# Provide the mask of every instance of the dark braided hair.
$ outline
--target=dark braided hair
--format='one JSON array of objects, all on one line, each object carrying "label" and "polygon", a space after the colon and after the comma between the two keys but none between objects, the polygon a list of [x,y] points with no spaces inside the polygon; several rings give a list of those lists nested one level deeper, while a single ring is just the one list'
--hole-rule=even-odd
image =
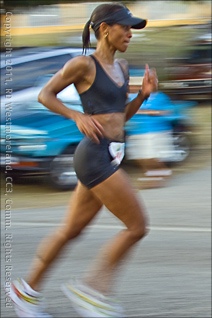
[{"label": "dark braided hair", "polygon": [[85,25],[83,31],[82,35],[83,49],[83,54],[86,54],[86,50],[89,49],[90,45],[90,26],[94,31],[94,32],[96,39],[99,39],[99,27],[102,22],[104,22],[105,17],[125,7],[123,4],[117,3],[109,3],[105,4],[102,4],[96,7],[92,13],[90,18]]}]

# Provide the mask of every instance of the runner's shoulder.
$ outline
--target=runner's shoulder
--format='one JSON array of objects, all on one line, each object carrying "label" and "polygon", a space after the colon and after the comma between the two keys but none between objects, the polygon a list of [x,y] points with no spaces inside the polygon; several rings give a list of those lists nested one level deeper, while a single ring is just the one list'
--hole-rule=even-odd
[{"label": "runner's shoulder", "polygon": [[75,69],[79,69],[79,68],[84,71],[89,71],[90,67],[91,67],[92,61],[90,57],[88,56],[82,55],[78,55],[80,56],[77,56],[73,58],[67,62],[67,66],[73,67],[73,65]]}]

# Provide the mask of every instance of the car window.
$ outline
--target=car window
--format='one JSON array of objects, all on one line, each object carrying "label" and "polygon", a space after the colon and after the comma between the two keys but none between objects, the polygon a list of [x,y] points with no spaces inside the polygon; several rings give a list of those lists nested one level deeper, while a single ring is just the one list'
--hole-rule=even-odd
[{"label": "car window", "polygon": [[45,106],[40,103],[36,101],[32,102],[34,101],[27,103],[26,108],[27,110],[34,111],[48,111],[48,110]]},{"label": "car window", "polygon": [[193,64],[206,63],[210,63],[211,59],[211,49],[209,45],[201,45],[203,46],[199,46],[195,47],[190,51],[189,62]]}]

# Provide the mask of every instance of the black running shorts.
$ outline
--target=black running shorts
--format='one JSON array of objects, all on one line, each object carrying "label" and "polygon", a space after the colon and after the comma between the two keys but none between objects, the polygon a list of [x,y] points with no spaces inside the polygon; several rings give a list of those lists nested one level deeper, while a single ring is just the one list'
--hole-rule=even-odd
[{"label": "black running shorts", "polygon": [[98,144],[93,141],[87,137],[84,137],[77,147],[74,156],[74,168],[77,176],[80,181],[84,185],[88,188],[91,188],[97,185],[112,175],[116,171],[118,170],[119,166],[118,164],[115,165],[111,163],[114,158],[111,156],[108,148],[111,141],[105,138],[100,139],[100,143]]}]

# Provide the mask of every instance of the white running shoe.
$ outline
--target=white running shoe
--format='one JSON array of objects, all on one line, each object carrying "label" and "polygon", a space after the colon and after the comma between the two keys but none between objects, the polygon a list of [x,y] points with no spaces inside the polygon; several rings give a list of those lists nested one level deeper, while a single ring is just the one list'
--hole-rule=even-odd
[{"label": "white running shoe", "polygon": [[121,306],[113,300],[106,297],[102,295],[96,291],[81,283],[77,282],[73,282],[66,284],[62,285],[61,289],[64,293],[71,301],[73,306],[77,313],[83,317],[93,317],[91,318],[98,317],[116,317],[123,318],[124,316],[123,310]]},{"label": "white running shoe", "polygon": [[35,318],[49,318],[53,316],[43,312],[44,308],[44,304],[42,295],[39,293],[33,290],[23,279],[19,279],[12,282],[10,290],[10,297],[13,302],[15,312],[16,312],[17,316],[22,318],[26,317]]}]

